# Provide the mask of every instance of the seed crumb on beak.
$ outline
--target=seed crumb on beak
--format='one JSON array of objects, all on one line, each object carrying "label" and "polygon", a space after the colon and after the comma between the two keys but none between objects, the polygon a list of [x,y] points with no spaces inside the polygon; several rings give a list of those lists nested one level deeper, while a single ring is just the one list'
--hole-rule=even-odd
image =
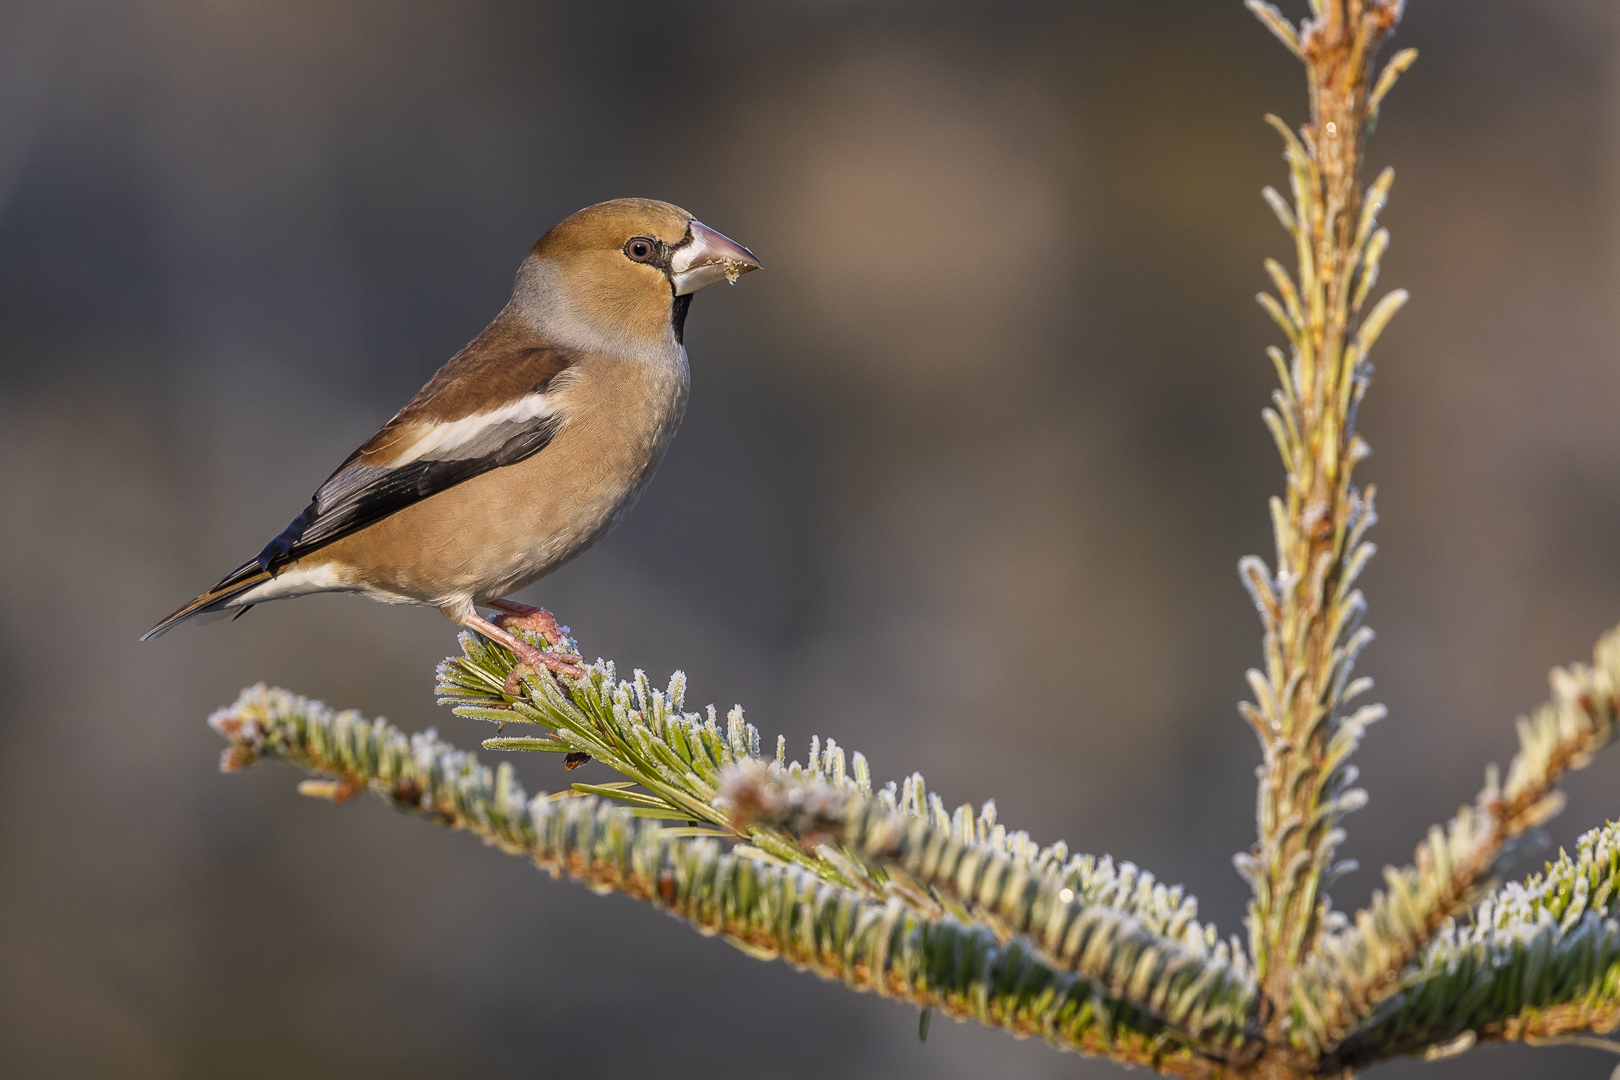
[{"label": "seed crumb on beak", "polygon": [[688,294],[717,283],[723,279],[732,284],[742,275],[761,267],[753,252],[695,220],[689,223],[690,236],[688,241],[676,246],[670,265],[670,277],[676,296]]}]

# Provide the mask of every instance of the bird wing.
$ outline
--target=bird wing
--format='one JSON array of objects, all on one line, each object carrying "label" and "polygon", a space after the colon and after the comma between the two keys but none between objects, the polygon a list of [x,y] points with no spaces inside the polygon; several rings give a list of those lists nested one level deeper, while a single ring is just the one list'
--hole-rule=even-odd
[{"label": "bird wing", "polygon": [[521,461],[545,449],[565,421],[555,381],[574,364],[576,353],[537,342],[531,333],[497,322],[440,370],[410,403],[352,454],[317,491],[308,507],[241,570],[269,571],[361,529],[416,502],[496,468]]}]

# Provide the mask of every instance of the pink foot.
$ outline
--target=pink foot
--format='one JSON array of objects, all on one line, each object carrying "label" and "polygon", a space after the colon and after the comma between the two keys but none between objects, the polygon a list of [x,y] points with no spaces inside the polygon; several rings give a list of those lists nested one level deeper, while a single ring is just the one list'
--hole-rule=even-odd
[{"label": "pink foot", "polygon": [[[543,669],[572,678],[583,678],[586,673],[581,656],[576,654],[548,652],[516,637],[506,629],[479,616],[475,611],[469,609],[447,612],[454,621],[503,646],[514,654],[518,662],[504,681],[504,692],[511,697],[523,696],[522,678],[525,673],[533,673]],[[566,641],[558,628],[555,641]]]},{"label": "pink foot", "polygon": [[542,634],[553,646],[563,644],[567,639],[565,632],[550,612],[543,608],[535,607],[508,600],[495,600],[488,605],[502,612],[491,621],[504,629],[514,627]]}]

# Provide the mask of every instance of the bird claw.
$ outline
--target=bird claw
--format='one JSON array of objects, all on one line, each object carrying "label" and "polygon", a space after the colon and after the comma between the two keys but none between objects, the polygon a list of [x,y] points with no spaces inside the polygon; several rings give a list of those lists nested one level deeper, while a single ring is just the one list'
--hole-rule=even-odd
[{"label": "bird claw", "polygon": [[524,696],[522,682],[525,674],[536,674],[542,669],[572,678],[584,678],[585,672],[582,663],[582,657],[576,654],[566,654],[552,653],[530,646],[517,654],[518,662],[510,671],[503,684],[503,692],[509,697],[516,698]]},{"label": "bird claw", "polygon": [[521,661],[511,669],[503,684],[503,692],[506,697],[515,699],[525,696],[523,692],[522,679],[525,673],[534,670]]}]

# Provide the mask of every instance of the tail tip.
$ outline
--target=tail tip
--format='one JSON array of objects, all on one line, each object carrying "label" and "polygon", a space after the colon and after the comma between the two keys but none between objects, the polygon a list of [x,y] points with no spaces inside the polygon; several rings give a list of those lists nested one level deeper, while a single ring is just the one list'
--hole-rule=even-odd
[{"label": "tail tip", "polygon": [[139,637],[139,642],[146,642],[161,636],[184,618],[184,608],[159,622]]}]

